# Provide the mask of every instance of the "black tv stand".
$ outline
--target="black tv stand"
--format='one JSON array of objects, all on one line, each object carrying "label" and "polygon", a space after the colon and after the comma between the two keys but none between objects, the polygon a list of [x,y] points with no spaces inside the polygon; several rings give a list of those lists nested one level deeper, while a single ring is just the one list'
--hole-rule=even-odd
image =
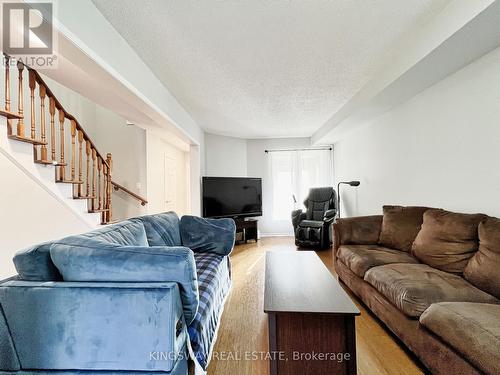
[{"label": "black tv stand", "polygon": [[257,219],[248,219],[236,218],[234,219],[236,226],[236,242],[240,244],[243,243],[247,243],[248,240],[253,240],[258,241],[258,223]]}]

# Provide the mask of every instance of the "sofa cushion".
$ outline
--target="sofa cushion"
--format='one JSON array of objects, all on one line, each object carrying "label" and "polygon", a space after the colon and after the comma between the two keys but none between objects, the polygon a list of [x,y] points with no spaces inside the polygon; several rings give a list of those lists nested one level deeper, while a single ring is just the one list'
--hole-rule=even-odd
[{"label": "sofa cushion", "polygon": [[[50,255],[50,247],[58,240],[37,245],[20,251],[15,254],[13,261],[19,276],[21,280],[36,281],[57,281],[62,280],[62,276],[52,261]],[[102,240],[103,242],[123,245],[146,246],[147,240],[145,230],[142,223],[127,221],[123,221],[116,224],[106,226],[90,232],[73,236],[67,237],[69,239],[76,239],[81,243],[88,239],[93,239]]]},{"label": "sofa cushion", "polygon": [[138,217],[130,220],[135,222],[139,222],[143,224],[145,229],[149,246],[181,246],[181,240],[179,228],[179,218],[175,212],[167,212],[163,213]]},{"label": "sofa cushion", "polygon": [[432,303],[443,302],[470,302],[493,303],[499,302],[496,298],[478,289],[459,276],[438,270],[423,264],[390,264],[372,268],[366,272],[364,279],[383,295],[400,310],[410,317],[419,317]]},{"label": "sofa cushion", "polygon": [[375,245],[343,245],[338,249],[337,256],[341,262],[357,275],[362,278],[364,277],[366,271],[373,267],[393,263],[419,263],[418,260],[413,257],[408,253]]},{"label": "sofa cushion", "polygon": [[15,255],[13,259],[14,264],[20,279],[30,281],[58,281],[62,280],[62,277],[58,270],[53,263],[50,257],[50,248],[53,242],[47,242],[42,244],[36,245],[29,248],[18,251]]},{"label": "sofa cushion", "polygon": [[490,304],[456,302],[458,303],[440,303],[431,305],[420,317],[420,323],[439,337],[478,368],[488,374],[500,374],[500,305]]},{"label": "sofa cushion", "polygon": [[500,298],[500,219],[494,218],[488,218],[479,224],[479,249],[469,261],[464,271],[464,277],[475,286],[499,298]]},{"label": "sofa cushion", "polygon": [[233,219],[207,219],[195,216],[185,215],[180,219],[180,229],[182,245],[191,249],[195,252],[204,253],[215,253],[221,255],[229,255],[233,248],[235,240],[235,235],[236,227]]},{"label": "sofa cushion", "polygon": [[336,247],[341,244],[354,244],[358,245],[371,244],[377,244],[380,234],[383,217],[382,215],[376,215],[372,216],[367,216],[347,218],[339,218],[334,225],[335,236],[334,241]]},{"label": "sofa cushion", "polygon": [[412,249],[413,255],[424,263],[441,270],[457,274],[462,274],[467,263],[478,249],[478,227],[480,222],[486,218],[486,215],[480,214],[466,214],[454,213],[439,209],[429,209],[424,214],[424,219],[422,227],[415,240]]},{"label": "sofa cushion", "polygon": [[229,292],[231,286],[230,269],[230,262],[229,257],[213,253],[195,253],[194,256],[196,264],[199,287],[199,307],[194,320],[188,327],[188,331],[191,341],[191,346],[197,361],[205,371],[210,360],[211,349],[217,337],[217,331],[223,310],[225,300]]},{"label": "sofa cushion", "polygon": [[[146,234],[144,227],[141,223],[127,220],[112,225],[108,225],[102,228],[78,235],[69,237],[66,238],[71,239],[77,239],[82,243],[87,239],[99,240],[107,243],[127,246],[148,246]],[[65,239],[57,241],[58,242],[65,241],[63,240]]]},{"label": "sofa cushion", "polygon": [[423,214],[430,208],[424,207],[413,207],[391,206],[387,205],[383,207],[383,218],[381,231],[379,241],[380,246],[396,249],[407,252],[411,251],[412,245],[419,231],[420,231],[423,220]]}]

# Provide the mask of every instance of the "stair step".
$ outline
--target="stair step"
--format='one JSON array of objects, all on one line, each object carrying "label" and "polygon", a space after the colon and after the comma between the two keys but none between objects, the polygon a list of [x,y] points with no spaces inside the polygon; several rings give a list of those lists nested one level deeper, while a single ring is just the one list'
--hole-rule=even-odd
[{"label": "stair step", "polygon": [[37,159],[33,161],[37,164],[48,165],[56,165],[53,161],[49,160],[45,160]]},{"label": "stair step", "polygon": [[33,161],[36,162],[34,163],[45,165],[61,166],[65,166],[68,164],[64,163],[60,163],[56,161],[47,160],[43,160],[38,159]]},{"label": "stair step", "polygon": [[20,119],[24,117],[22,116],[21,116],[17,113],[9,112],[11,111],[1,110],[0,108],[0,116],[6,117],[8,119]]},{"label": "stair step", "polygon": [[94,196],[73,196],[73,199],[86,199],[88,200],[97,198]]},{"label": "stair step", "polygon": [[43,142],[43,141],[20,136],[13,134],[11,134],[7,136],[10,139],[19,141],[32,144],[35,145],[47,145],[47,142]]},{"label": "stair step", "polygon": [[107,209],[96,209],[92,210],[88,210],[88,213],[100,213],[110,211]]},{"label": "stair step", "polygon": [[59,183],[77,184],[83,184],[83,181],[71,180],[57,180],[54,182]]}]

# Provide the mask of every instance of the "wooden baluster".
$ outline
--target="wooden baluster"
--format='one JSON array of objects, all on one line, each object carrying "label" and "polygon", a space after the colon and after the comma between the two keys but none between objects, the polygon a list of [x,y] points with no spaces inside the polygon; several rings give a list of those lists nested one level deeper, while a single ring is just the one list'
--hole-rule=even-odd
[{"label": "wooden baluster", "polygon": [[[46,135],[45,112],[45,107],[46,87],[43,85],[39,85],[40,105],[40,118],[41,134],[41,138],[42,142],[46,143]],[[46,144],[42,144],[41,149],[41,153],[40,157],[42,161],[46,161],[48,160],[47,155],[47,148]],[[32,128],[32,132],[33,134],[33,130]],[[31,69],[30,72],[31,74]]]},{"label": "wooden baluster", "polygon": [[98,193],[97,191],[98,197],[98,210],[102,210],[102,194],[101,177],[102,165],[102,161],[101,157],[98,157],[97,161],[98,175]]},{"label": "wooden baluster", "polygon": [[[10,98],[10,59],[6,54],[5,56],[5,110],[6,112],[10,112],[11,99]],[[7,125],[8,135],[12,135],[13,133],[12,125],[12,121],[13,120],[9,119],[7,121]]]},{"label": "wooden baluster", "polygon": [[71,169],[71,181],[75,181],[75,170],[76,150],[76,123],[74,119],[70,120],[71,126],[71,161],[70,165]]},{"label": "wooden baluster", "polygon": [[22,116],[18,119],[17,128],[17,135],[24,138],[25,136],[24,115],[23,102],[24,102],[23,79],[23,72],[24,66],[19,60],[17,64],[18,72],[18,112],[19,116]]},{"label": "wooden baluster", "polygon": [[97,173],[96,153],[96,149],[92,149],[93,168],[92,187],[92,195],[93,197],[92,202],[91,209],[94,210],[96,209],[96,205],[97,197],[96,193]]},{"label": "wooden baluster", "polygon": [[91,196],[90,183],[90,168],[91,148],[91,144],[89,140],[86,140],[86,194],[84,194],[88,197]]},{"label": "wooden baluster", "polygon": [[65,133],[64,129],[65,115],[64,111],[60,108],[58,108],[59,119],[60,127],[60,158],[59,165],[60,163],[59,170],[59,180],[64,182],[65,178],[65,170],[66,172],[65,163]]},{"label": "wooden baluster", "polygon": [[[107,207],[107,190],[108,173],[107,166],[104,160],[103,160],[102,164],[103,168],[102,167],[103,173],[103,182],[102,186],[103,188],[102,193],[102,197],[103,201],[102,208],[104,211]],[[107,212],[105,211],[101,213],[101,224],[106,224],[107,216]]]},{"label": "wooden baluster", "polygon": [[[30,136],[31,134],[31,139],[35,139],[36,138],[35,107],[35,90],[36,86],[35,73],[34,71],[30,69],[29,72],[29,78],[30,100],[30,111],[31,129]],[[36,154],[36,147],[34,147],[35,155],[35,159],[37,159]]]},{"label": "wooden baluster", "polygon": [[109,210],[105,213],[107,214],[106,219],[106,223],[108,223],[112,221],[112,154],[108,152],[107,156],[108,174],[108,183],[106,192],[107,194],[107,207],[105,207]]},{"label": "wooden baluster", "polygon": [[56,150],[55,119],[55,100],[51,95],[49,103],[50,122],[51,144],[51,161],[56,164]]},{"label": "wooden baluster", "polygon": [[[78,179],[80,182],[83,181],[83,144],[84,140],[83,133],[80,129],[78,132],[79,152],[79,177]],[[80,197],[82,196],[82,184],[78,184],[77,189],[77,196]]]}]

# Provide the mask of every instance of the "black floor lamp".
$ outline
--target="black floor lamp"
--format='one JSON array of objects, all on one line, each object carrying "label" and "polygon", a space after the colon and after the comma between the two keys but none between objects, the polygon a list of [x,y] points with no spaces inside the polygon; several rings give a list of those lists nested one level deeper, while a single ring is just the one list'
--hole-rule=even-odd
[{"label": "black floor lamp", "polygon": [[341,181],[343,182],[339,182],[337,186],[338,202],[337,206],[338,212],[338,218],[342,217],[341,216],[341,208],[340,189],[340,185],[343,184],[349,185],[355,187],[359,186],[360,185],[360,181]]}]

